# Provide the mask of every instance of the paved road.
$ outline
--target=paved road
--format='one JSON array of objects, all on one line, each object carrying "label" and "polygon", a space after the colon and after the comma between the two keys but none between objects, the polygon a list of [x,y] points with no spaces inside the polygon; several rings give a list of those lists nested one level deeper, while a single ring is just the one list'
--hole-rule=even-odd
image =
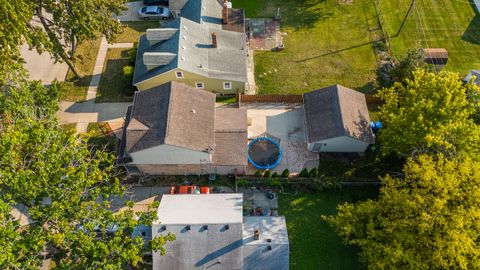
[{"label": "paved road", "polygon": [[43,54],[38,54],[36,50],[29,50],[28,45],[24,44],[21,48],[21,56],[25,61],[24,65],[25,69],[29,72],[30,79],[35,80],[40,80],[44,84],[49,84],[55,80],[64,81],[68,70],[68,66],[64,63],[57,63],[53,60],[48,52],[44,52]]}]

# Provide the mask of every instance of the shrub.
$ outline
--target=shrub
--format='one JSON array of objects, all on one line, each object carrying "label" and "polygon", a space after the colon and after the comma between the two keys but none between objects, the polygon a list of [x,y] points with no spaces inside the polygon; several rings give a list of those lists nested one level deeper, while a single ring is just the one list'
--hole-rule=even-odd
[{"label": "shrub", "polygon": [[287,169],[285,169],[281,174],[282,177],[287,178],[289,177],[289,170]]},{"label": "shrub", "polygon": [[317,177],[318,173],[318,169],[316,168],[312,168],[309,173],[309,177]]},{"label": "shrub", "polygon": [[279,178],[271,178],[266,181],[266,185],[270,187],[281,187],[281,180],[280,182]]},{"label": "shrub", "polygon": [[249,185],[249,182],[245,179],[238,179],[237,182],[237,186],[241,187],[245,187]]},{"label": "shrub", "polygon": [[258,170],[256,172],[255,170],[254,176],[257,177],[261,177],[262,176],[262,172]]},{"label": "shrub", "polygon": [[307,168],[304,168],[299,174],[300,177],[309,177],[309,172]]},{"label": "shrub", "polygon": [[134,67],[129,65],[127,65],[123,67],[123,73],[126,79],[130,81],[133,79],[134,69]]},{"label": "shrub", "polygon": [[278,173],[277,172],[273,172],[272,177],[273,178],[274,178],[278,177]]},{"label": "shrub", "polygon": [[271,171],[267,170],[266,170],[263,175],[265,178],[270,178],[271,176]]}]

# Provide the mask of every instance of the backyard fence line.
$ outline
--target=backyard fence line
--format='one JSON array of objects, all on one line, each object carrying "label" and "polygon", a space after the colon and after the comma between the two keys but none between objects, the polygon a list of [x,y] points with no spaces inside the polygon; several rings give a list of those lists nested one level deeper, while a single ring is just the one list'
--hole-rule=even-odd
[{"label": "backyard fence line", "polygon": [[[235,96],[238,104],[247,103],[282,103],[299,104],[297,103],[303,104],[303,95],[251,95],[239,94]],[[383,103],[381,99],[375,96],[371,95],[365,95],[366,100],[367,104],[372,105],[379,105]]]},{"label": "backyard fence line", "polygon": [[242,103],[303,103],[303,95],[250,95],[240,94],[235,98],[237,98],[237,102]]},{"label": "backyard fence line", "polygon": [[[321,181],[321,179],[318,179],[306,177],[297,177],[293,178],[277,177],[273,177],[269,178],[263,177],[243,176],[241,177],[237,177],[237,182],[240,180],[245,180],[251,185],[263,184],[267,184],[270,179],[276,178],[283,184],[313,184],[315,179]],[[336,181],[334,181],[342,185],[352,186],[361,185],[379,185],[380,183],[378,179],[368,178],[350,178]]]}]

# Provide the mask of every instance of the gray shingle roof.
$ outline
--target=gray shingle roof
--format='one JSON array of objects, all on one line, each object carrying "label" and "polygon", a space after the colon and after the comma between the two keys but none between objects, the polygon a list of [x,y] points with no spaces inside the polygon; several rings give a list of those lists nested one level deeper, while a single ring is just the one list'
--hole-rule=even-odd
[{"label": "gray shingle roof", "polygon": [[[179,29],[168,40],[159,42],[155,44],[147,39],[145,34],[140,37],[137,53],[133,85],[177,68],[211,78],[247,82],[246,34],[243,32],[225,30],[222,23],[222,4],[216,0],[193,0],[188,2],[182,10],[181,17],[165,24],[162,28]],[[143,57],[144,53],[151,53],[158,52],[177,54],[168,64],[156,67],[149,70],[145,65]],[[211,35],[214,31],[217,35],[217,48],[212,47]],[[238,28],[229,27],[225,29],[242,29]],[[237,18],[237,22],[244,22]]]},{"label": "gray shingle roof", "polygon": [[170,82],[146,91],[136,92],[134,99],[133,108],[130,116],[127,120],[125,143],[126,143],[126,153],[134,152],[160,145],[165,144],[181,147],[198,151],[207,151],[214,147],[214,113],[215,95],[206,91],[202,91],[177,82]]},{"label": "gray shingle roof", "polygon": [[368,110],[364,94],[354,90],[338,85],[334,85],[304,94],[304,105],[306,125],[307,141],[310,143],[331,138],[343,136],[347,136],[370,143],[374,142],[373,134],[369,125],[370,121]]}]

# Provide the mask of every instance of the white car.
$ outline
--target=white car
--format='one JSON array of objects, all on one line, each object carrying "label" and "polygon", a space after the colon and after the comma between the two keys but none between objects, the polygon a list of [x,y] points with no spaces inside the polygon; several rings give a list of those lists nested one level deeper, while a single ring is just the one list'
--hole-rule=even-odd
[{"label": "white car", "polygon": [[142,7],[138,12],[139,17],[145,20],[152,19],[166,19],[170,18],[171,14],[169,8],[165,7],[153,6],[145,6],[147,7]]}]

